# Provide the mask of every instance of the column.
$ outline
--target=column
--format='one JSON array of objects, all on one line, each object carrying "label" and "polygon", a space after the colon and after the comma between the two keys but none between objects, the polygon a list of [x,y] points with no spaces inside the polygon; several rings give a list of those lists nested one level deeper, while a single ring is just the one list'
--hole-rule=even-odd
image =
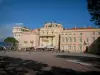
[{"label": "column", "polygon": [[42,43],[42,38],[40,36],[40,47]]},{"label": "column", "polygon": [[53,45],[53,36],[52,38],[52,47]]}]

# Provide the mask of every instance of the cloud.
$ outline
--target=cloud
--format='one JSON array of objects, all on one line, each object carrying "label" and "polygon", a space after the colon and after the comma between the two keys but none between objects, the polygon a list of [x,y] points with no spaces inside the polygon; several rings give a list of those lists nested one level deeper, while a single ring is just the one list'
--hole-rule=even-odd
[{"label": "cloud", "polygon": [[10,24],[0,25],[0,41],[3,41],[6,37],[13,36],[12,29],[14,26],[23,26],[25,24],[21,23],[14,23]]},{"label": "cloud", "polygon": [[9,36],[12,36],[12,29],[13,25],[12,25],[6,24],[8,25],[1,25],[0,28],[0,41],[5,40],[3,39]]},{"label": "cloud", "polygon": [[4,25],[0,25],[0,41],[3,41],[6,37],[14,35],[12,33],[12,29],[15,24],[6,24]]}]

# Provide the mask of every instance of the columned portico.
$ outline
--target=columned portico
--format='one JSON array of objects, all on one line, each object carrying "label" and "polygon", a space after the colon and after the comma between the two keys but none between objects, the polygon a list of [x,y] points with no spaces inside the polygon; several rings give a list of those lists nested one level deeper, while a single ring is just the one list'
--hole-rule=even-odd
[{"label": "columned portico", "polygon": [[54,41],[53,43],[54,36],[40,36],[39,39],[40,37],[39,46],[47,47],[45,46],[54,46]]}]

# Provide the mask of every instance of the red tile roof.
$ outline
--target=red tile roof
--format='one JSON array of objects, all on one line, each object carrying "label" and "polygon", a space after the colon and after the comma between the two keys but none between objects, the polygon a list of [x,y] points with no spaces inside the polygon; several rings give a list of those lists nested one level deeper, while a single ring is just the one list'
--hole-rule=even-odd
[{"label": "red tile roof", "polygon": [[98,28],[88,27],[86,28],[74,28],[68,29],[64,28],[64,30],[76,30],[87,29],[96,29]]}]

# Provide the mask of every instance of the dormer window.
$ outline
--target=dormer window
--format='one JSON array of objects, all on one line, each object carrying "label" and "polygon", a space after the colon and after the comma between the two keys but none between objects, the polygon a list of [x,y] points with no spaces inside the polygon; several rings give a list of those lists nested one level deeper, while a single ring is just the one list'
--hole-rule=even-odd
[{"label": "dormer window", "polygon": [[52,27],[52,25],[47,26],[50,27]]}]

